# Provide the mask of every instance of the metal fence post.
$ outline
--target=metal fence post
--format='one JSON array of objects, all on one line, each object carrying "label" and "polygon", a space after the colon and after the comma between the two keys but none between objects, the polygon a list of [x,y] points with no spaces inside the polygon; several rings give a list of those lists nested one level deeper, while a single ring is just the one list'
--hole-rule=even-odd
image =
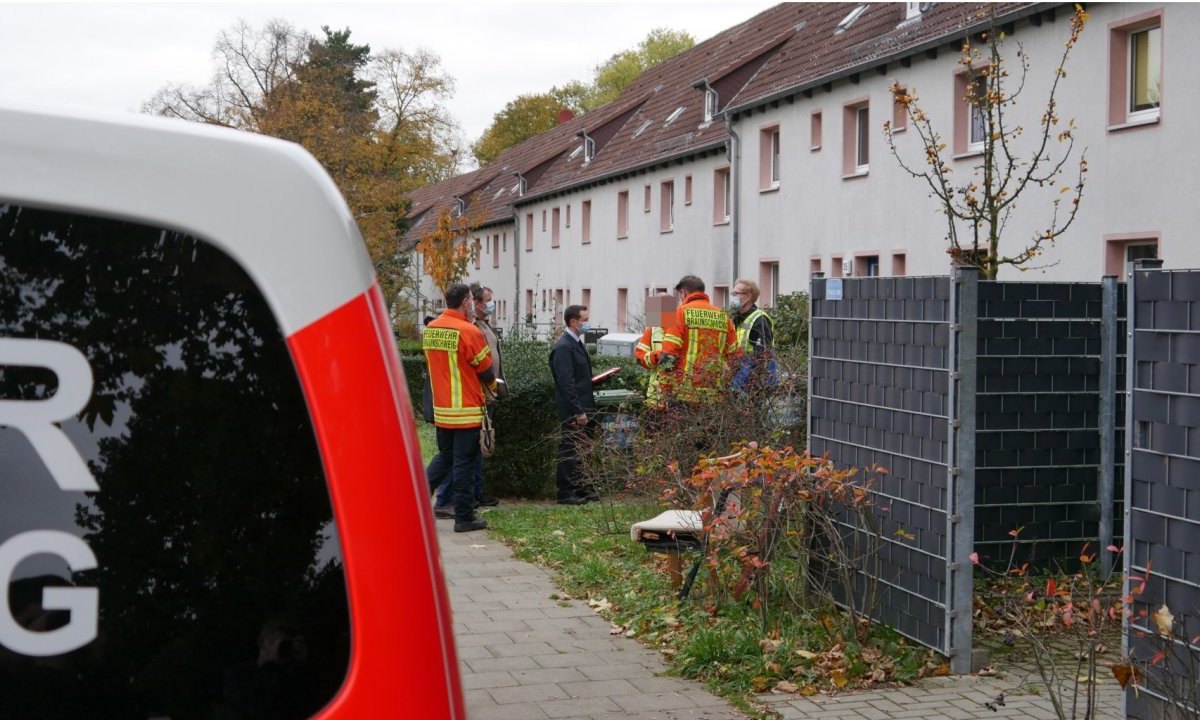
[{"label": "metal fence post", "polygon": [[972,669],[973,564],[970,558],[974,543],[975,466],[976,458],[976,403],[978,331],[978,271],[974,268],[956,268],[952,284],[952,346],[950,396],[950,451],[952,455],[948,464],[948,537],[950,544],[948,555],[948,598],[947,609],[951,673],[968,674]]},{"label": "metal fence post", "polygon": [[1100,458],[1097,494],[1099,505],[1099,543],[1103,574],[1107,577],[1112,571],[1115,560],[1112,554],[1103,549],[1112,545],[1114,538],[1115,442],[1117,335],[1117,278],[1113,276],[1104,276],[1101,282],[1102,300],[1099,399],[1099,434]]}]

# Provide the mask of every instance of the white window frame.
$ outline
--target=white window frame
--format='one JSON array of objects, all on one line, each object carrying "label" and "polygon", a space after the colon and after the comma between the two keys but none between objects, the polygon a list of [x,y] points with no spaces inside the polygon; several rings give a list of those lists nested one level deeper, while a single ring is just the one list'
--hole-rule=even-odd
[{"label": "white window frame", "polygon": [[[869,104],[864,104],[854,109],[855,127],[855,173],[861,174],[869,172]],[[862,162],[865,156],[866,162]]]},{"label": "white window frame", "polygon": [[[985,144],[986,124],[985,109],[967,100],[966,104],[968,125],[967,130],[967,152],[983,152]],[[978,75],[968,81],[985,84],[984,92],[987,93],[987,76]],[[970,94],[970,89],[968,85],[968,97]],[[977,129],[979,134],[976,139]]]},{"label": "white window frame", "polygon": [[[1158,24],[1129,31],[1127,35],[1126,80],[1126,110],[1128,121],[1133,122],[1145,121],[1158,118],[1160,114],[1162,73],[1161,60],[1162,26]],[[1158,31],[1158,46],[1147,53],[1148,57],[1158,64],[1158,101],[1151,107],[1139,109],[1135,109],[1134,101],[1135,85],[1135,52],[1136,44],[1135,40],[1139,35],[1148,34],[1153,31]]]},{"label": "white window frame", "polygon": [[705,91],[704,122],[709,124],[718,112],[719,97],[715,89],[708,87]]},{"label": "white window frame", "polygon": [[780,186],[781,173],[780,172],[780,129],[777,127],[770,132],[770,141],[771,145],[770,154],[771,171],[770,178],[771,182],[770,187],[775,188]]}]

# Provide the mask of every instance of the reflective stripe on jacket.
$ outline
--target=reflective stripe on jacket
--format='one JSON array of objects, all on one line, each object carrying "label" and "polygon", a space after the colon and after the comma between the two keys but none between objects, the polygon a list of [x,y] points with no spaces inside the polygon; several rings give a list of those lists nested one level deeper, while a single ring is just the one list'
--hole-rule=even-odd
[{"label": "reflective stripe on jacket", "polygon": [[773,329],[773,318],[760,308],[756,308],[737,326],[737,346],[742,353],[746,353],[750,352],[750,333],[759,317],[765,317],[767,321]]},{"label": "reflective stripe on jacket", "polygon": [[666,379],[666,389],[683,399],[695,399],[714,396],[723,383],[726,372],[726,356],[738,353],[737,331],[725,311],[714,306],[704,292],[692,292],[676,310],[676,324],[664,331],[663,352],[676,356],[676,363]]},{"label": "reflective stripe on jacket", "polygon": [[645,329],[635,349],[635,357],[640,364],[650,371],[646,394],[647,405],[652,407],[661,405],[663,401],[661,374],[657,366],[652,365],[647,357],[653,351],[661,350],[665,333],[662,327],[650,327]]},{"label": "reflective stripe on jacket", "polygon": [[483,389],[477,374],[489,369],[492,363],[491,352],[482,332],[457,311],[447,310],[427,326],[421,338],[430,379],[434,421],[436,426],[448,429],[478,428],[482,422],[485,404]]}]

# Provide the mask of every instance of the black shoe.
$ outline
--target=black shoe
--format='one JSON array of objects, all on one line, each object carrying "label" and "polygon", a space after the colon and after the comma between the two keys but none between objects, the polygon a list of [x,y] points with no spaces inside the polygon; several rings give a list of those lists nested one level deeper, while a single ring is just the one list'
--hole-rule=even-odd
[{"label": "black shoe", "polygon": [[459,533],[470,532],[487,528],[487,522],[479,517],[475,519],[466,521],[456,521],[454,525],[454,532]]},{"label": "black shoe", "polygon": [[455,511],[453,505],[439,506],[435,505],[434,509],[435,517],[439,519],[455,519]]},{"label": "black shoe", "polygon": [[573,497],[560,498],[556,501],[559,505],[585,505],[588,501],[581,497]]},{"label": "black shoe", "polygon": [[475,497],[475,505],[478,507],[494,507],[500,505],[500,499],[485,493],[481,493]]}]

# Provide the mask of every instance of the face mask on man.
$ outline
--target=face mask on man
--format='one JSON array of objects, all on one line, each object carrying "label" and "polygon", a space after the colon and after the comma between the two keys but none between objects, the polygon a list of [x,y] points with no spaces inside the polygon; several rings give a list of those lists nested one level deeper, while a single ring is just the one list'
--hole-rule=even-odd
[{"label": "face mask on man", "polygon": [[493,315],[495,310],[496,304],[495,300],[487,301],[485,305],[487,315]]},{"label": "face mask on man", "polygon": [[586,333],[591,330],[592,326],[590,322],[584,321],[586,322],[581,323],[580,328],[580,334]]}]

